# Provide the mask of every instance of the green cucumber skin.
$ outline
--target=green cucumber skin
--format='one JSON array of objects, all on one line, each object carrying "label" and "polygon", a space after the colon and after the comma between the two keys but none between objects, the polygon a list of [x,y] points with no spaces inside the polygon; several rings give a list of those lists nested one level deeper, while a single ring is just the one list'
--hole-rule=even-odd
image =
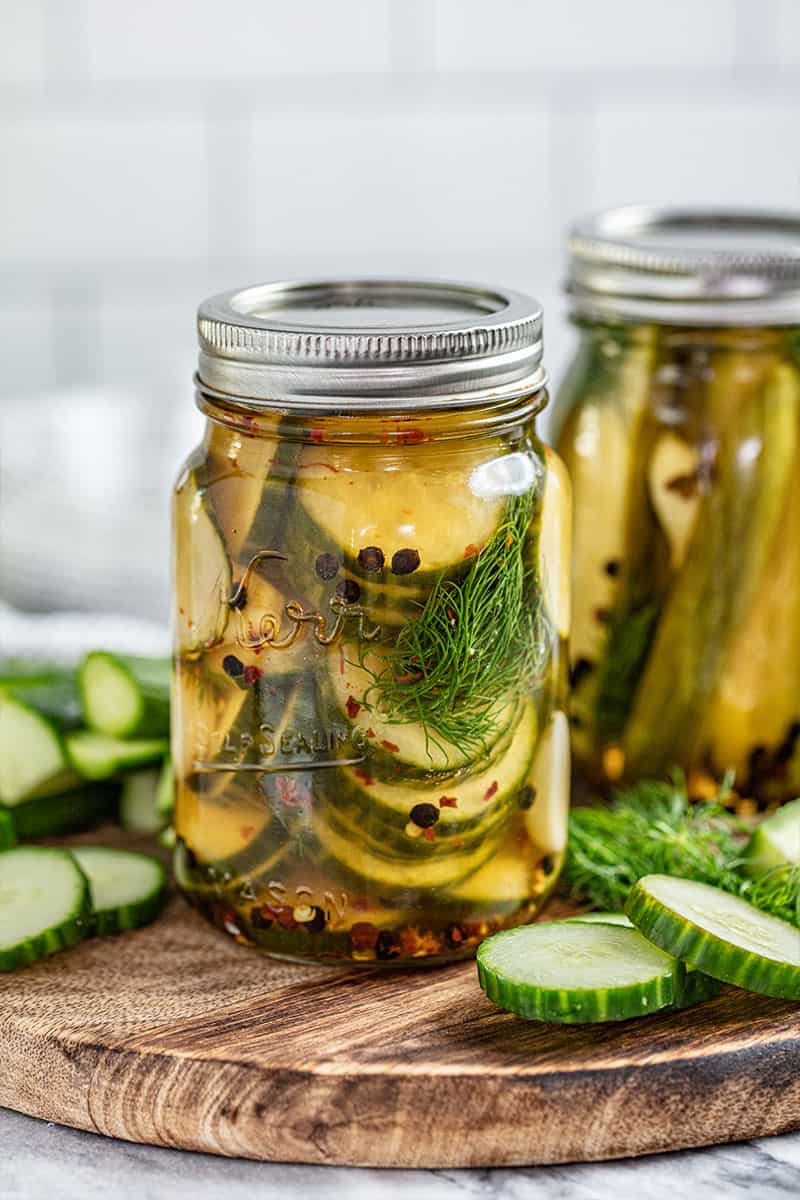
[{"label": "green cucumber skin", "polygon": [[[167,737],[169,733],[170,723],[170,686],[172,666],[171,659],[121,655],[99,650],[88,653],[83,660],[79,669],[79,681],[82,709],[88,724],[99,732],[119,737],[134,738]],[[140,699],[138,715],[123,727],[109,727],[102,719],[92,724],[88,716],[91,706],[89,697],[90,685],[88,675],[92,663],[101,658],[111,664],[122,674],[126,675],[132,689]]]},{"label": "green cucumber skin", "polygon": [[723,986],[721,982],[698,970],[686,970],[681,987],[674,1003],[670,1006],[673,1011],[679,1011],[714,998],[719,994]]},{"label": "green cucumber skin", "polygon": [[25,840],[50,836],[85,828],[99,823],[114,816],[119,794],[119,785],[115,782],[110,782],[90,785],[68,792],[31,799],[8,811],[18,839]]},{"label": "green cucumber skin", "polygon": [[624,911],[643,935],[664,951],[690,964],[711,977],[755,993],[781,999],[800,1000],[800,968],[767,959],[726,942],[707,931],[695,928],[682,917],[649,896],[640,879],[630,892]]},{"label": "green cucumber skin", "polygon": [[82,706],[79,688],[74,672],[66,672],[49,679],[33,678],[29,680],[18,680],[12,683],[0,680],[0,692],[10,696],[38,712],[61,732],[66,732],[79,728],[82,723]]},{"label": "green cucumber skin", "polygon": [[[71,765],[81,778],[92,781],[101,781],[109,779],[118,774],[134,771],[163,760],[169,749],[167,740],[157,739],[144,739],[132,740],[117,753],[110,749],[107,759],[101,762],[85,757],[81,750],[83,737],[95,738],[104,738],[108,735],[80,730],[66,737],[66,750]],[[109,741],[122,741],[115,738]],[[138,751],[133,754],[134,746]]]},{"label": "green cucumber skin", "polygon": [[[46,957],[77,945],[90,934],[92,913],[88,880],[83,875],[83,886],[76,904],[70,914],[58,925],[26,939],[15,946],[0,950],[0,972],[8,972],[29,966]],[[66,855],[67,851],[41,849],[42,854]],[[12,849],[2,852],[7,854],[16,852]],[[0,855],[0,871],[2,867],[2,855]]]},{"label": "green cucumber skin", "polygon": [[14,821],[11,812],[4,809],[0,809],[0,851],[9,849],[15,846],[17,840]]},{"label": "green cucumber skin", "polygon": [[[90,897],[92,904],[91,929],[93,934],[100,936],[113,935],[138,928],[150,923],[160,914],[166,901],[167,887],[167,875],[162,863],[151,856],[125,850],[110,850],[104,847],[75,847],[72,856],[89,881]],[[154,869],[157,881],[155,888],[147,894],[138,899],[104,908],[93,907],[91,859],[113,856],[119,862],[120,870],[124,870],[125,861],[130,859],[145,861]]]},{"label": "green cucumber skin", "polygon": [[588,990],[578,1002],[573,990],[540,989],[527,985],[525,997],[521,997],[517,986],[501,979],[482,962],[480,946],[477,961],[478,975],[481,988],[495,1005],[524,1019],[563,1024],[591,1024],[625,1020],[654,1013],[672,1006],[677,1000],[673,976],[666,975],[642,984],[600,992]]}]

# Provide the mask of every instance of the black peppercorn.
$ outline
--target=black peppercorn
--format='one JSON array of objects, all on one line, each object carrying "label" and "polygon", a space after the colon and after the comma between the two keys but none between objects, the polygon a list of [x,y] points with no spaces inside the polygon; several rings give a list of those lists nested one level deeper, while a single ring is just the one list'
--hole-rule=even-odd
[{"label": "black peppercorn", "polygon": [[541,861],[541,867],[544,873],[548,875],[552,873],[555,865],[553,859],[549,856],[544,856]]},{"label": "black peppercorn", "polygon": [[349,579],[344,579],[337,584],[335,589],[336,595],[343,599],[348,604],[355,604],[359,599],[361,592],[359,585],[353,580]]},{"label": "black peppercorn", "polygon": [[392,558],[391,567],[391,571],[396,575],[405,575],[413,573],[420,565],[421,560],[419,553],[416,549],[406,548],[395,552]]},{"label": "black peppercorn", "polygon": [[222,663],[223,669],[228,676],[232,678],[240,677],[244,672],[244,665],[239,658],[232,654],[224,656]]},{"label": "black peppercorn", "polygon": [[578,687],[585,677],[591,674],[594,669],[592,662],[588,659],[584,657],[579,657],[573,664],[570,674],[570,684],[574,688]]},{"label": "black peppercorn", "polygon": [[411,820],[418,826],[423,829],[431,827],[439,820],[440,814],[438,807],[431,803],[424,802],[418,804],[413,807],[409,815]]},{"label": "black peppercorn", "polygon": [[340,564],[338,559],[332,554],[328,552],[323,552],[318,555],[315,562],[315,571],[320,578],[327,581],[333,579],[338,572]]},{"label": "black peppercorn", "polygon": [[368,546],[360,550],[358,554],[358,560],[359,564],[364,571],[368,573],[379,573],[384,569],[385,557],[383,552],[378,546]]},{"label": "black peppercorn", "polygon": [[383,930],[379,932],[376,942],[375,949],[376,958],[382,960],[388,960],[398,957],[400,953],[400,947],[399,940],[396,934],[389,930]]},{"label": "black peppercorn", "polygon": [[519,807],[523,810],[527,810],[531,808],[536,798],[536,788],[530,785],[525,785],[520,791],[518,799]]},{"label": "black peppercorn", "polygon": [[314,914],[311,920],[304,923],[304,928],[311,933],[319,933],[324,929],[326,924],[325,915],[322,909],[318,906],[314,906]]}]

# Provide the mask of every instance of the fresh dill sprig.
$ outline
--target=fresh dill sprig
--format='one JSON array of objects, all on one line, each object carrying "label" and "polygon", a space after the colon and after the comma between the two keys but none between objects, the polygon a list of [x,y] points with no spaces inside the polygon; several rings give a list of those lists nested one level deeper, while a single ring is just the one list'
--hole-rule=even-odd
[{"label": "fresh dill sprig", "polygon": [[525,554],[535,497],[533,493],[509,498],[504,518],[461,581],[439,577],[418,617],[401,628],[394,647],[386,652],[385,666],[371,672],[374,680],[364,699],[397,724],[420,723],[430,741],[450,743],[472,751],[487,745],[496,730],[500,712],[510,695],[526,691],[542,674],[549,657],[550,639],[542,606],[534,556]]},{"label": "fresh dill sprig", "polygon": [[575,808],[570,815],[568,849],[561,881],[570,897],[602,910],[621,910],[632,886],[642,876],[656,872],[705,882],[746,899],[756,907],[800,925],[800,869],[787,866],[753,878],[742,873],[749,827],[723,806],[724,790],[712,801],[697,804],[689,801],[683,776],[676,772],[668,782],[645,781],[618,794],[609,807]]}]

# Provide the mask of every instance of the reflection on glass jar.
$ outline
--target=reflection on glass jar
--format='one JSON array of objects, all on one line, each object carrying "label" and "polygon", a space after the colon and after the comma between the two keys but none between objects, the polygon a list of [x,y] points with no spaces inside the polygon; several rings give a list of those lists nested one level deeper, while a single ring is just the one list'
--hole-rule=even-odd
[{"label": "reflection on glass jar", "polygon": [[800,783],[800,347],[800,221],[624,211],[605,215],[579,230],[573,242],[572,291],[581,344],[559,398],[557,443],[572,477],[575,498],[572,746],[580,775],[593,786],[663,774],[677,764],[688,770],[691,792],[707,796],[728,769],[734,769],[736,792],[766,803],[796,796]]},{"label": "reflection on glass jar", "polygon": [[[562,464],[535,436],[535,414],[545,403],[538,310],[524,299],[469,290],[374,283],[349,288],[320,284],[311,306],[293,287],[223,298],[202,309],[199,402],[208,419],[206,436],[181,473],[175,495],[176,597],[175,765],[178,880],[194,904],[237,940],[288,957],[332,961],[441,961],[471,953],[486,933],[533,918],[555,883],[565,843],[569,777],[564,648],[569,625],[568,488]],[[233,394],[230,347],[238,336],[219,328],[242,322],[243,304],[259,335],[256,395]],[[295,338],[296,374],[287,384],[274,331],[299,320],[337,329],[334,347]],[[491,388],[499,350],[518,357],[517,378]],[[397,355],[392,393],[376,395],[389,352]],[[484,330],[487,378],[475,362],[476,325]],[[352,358],[338,376],[326,363],[346,353]],[[364,310],[379,303],[382,313],[371,331]],[[447,376],[438,392],[435,373],[443,362]],[[427,360],[422,342],[440,338]],[[421,335],[406,328],[423,317]]]}]

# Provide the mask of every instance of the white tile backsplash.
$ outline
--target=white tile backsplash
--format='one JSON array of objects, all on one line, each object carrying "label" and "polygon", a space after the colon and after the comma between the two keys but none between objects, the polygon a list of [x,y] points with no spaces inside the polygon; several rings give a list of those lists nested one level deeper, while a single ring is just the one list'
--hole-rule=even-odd
[{"label": "white tile backsplash", "polygon": [[696,105],[683,100],[655,104],[643,102],[637,109],[599,106],[590,121],[589,143],[591,188],[587,197],[576,198],[572,216],[589,207],[638,202],[796,208],[800,202],[800,158],[788,150],[797,137],[797,111],[793,106],[754,109],[738,103]]},{"label": "white tile backsplash", "polygon": [[46,68],[45,16],[44,8],[45,0],[0,0],[0,85],[40,83],[44,80]]},{"label": "white tile backsplash", "polygon": [[122,0],[84,0],[89,70],[92,79],[182,78],[222,80],[278,75],[380,71],[390,65],[389,0],[303,0],[302,4],[257,0],[240,0],[228,5],[214,0],[139,0],[133,5]]},{"label": "white tile backsplash", "polygon": [[776,7],[775,44],[777,58],[779,62],[795,66],[800,64],[800,4],[795,0],[767,0]]},{"label": "white tile backsplash", "polygon": [[714,67],[732,64],[735,55],[734,0],[672,0],[654,5],[635,0],[560,0],[556,3],[532,3],[526,0],[436,0],[430,7],[435,40],[435,63],[447,70],[492,69],[579,69],[692,66]]},{"label": "white tile backsplash", "polygon": [[172,260],[207,254],[207,170],[205,126],[201,120],[124,118],[113,120],[96,114],[64,116],[55,112],[0,121],[0,157],[5,181],[0,189],[0,259],[13,263],[71,264],[83,271],[87,264],[110,263],[126,258]]},{"label": "white tile backsplash", "polygon": [[502,251],[546,245],[552,240],[553,222],[547,190],[538,185],[549,156],[549,122],[544,114],[456,116],[433,114],[407,116],[319,117],[311,122],[300,118],[259,118],[253,121],[245,171],[248,218],[242,231],[243,245],[263,254],[294,247],[306,253],[374,253],[378,271],[381,253],[450,250],[460,247]]}]

